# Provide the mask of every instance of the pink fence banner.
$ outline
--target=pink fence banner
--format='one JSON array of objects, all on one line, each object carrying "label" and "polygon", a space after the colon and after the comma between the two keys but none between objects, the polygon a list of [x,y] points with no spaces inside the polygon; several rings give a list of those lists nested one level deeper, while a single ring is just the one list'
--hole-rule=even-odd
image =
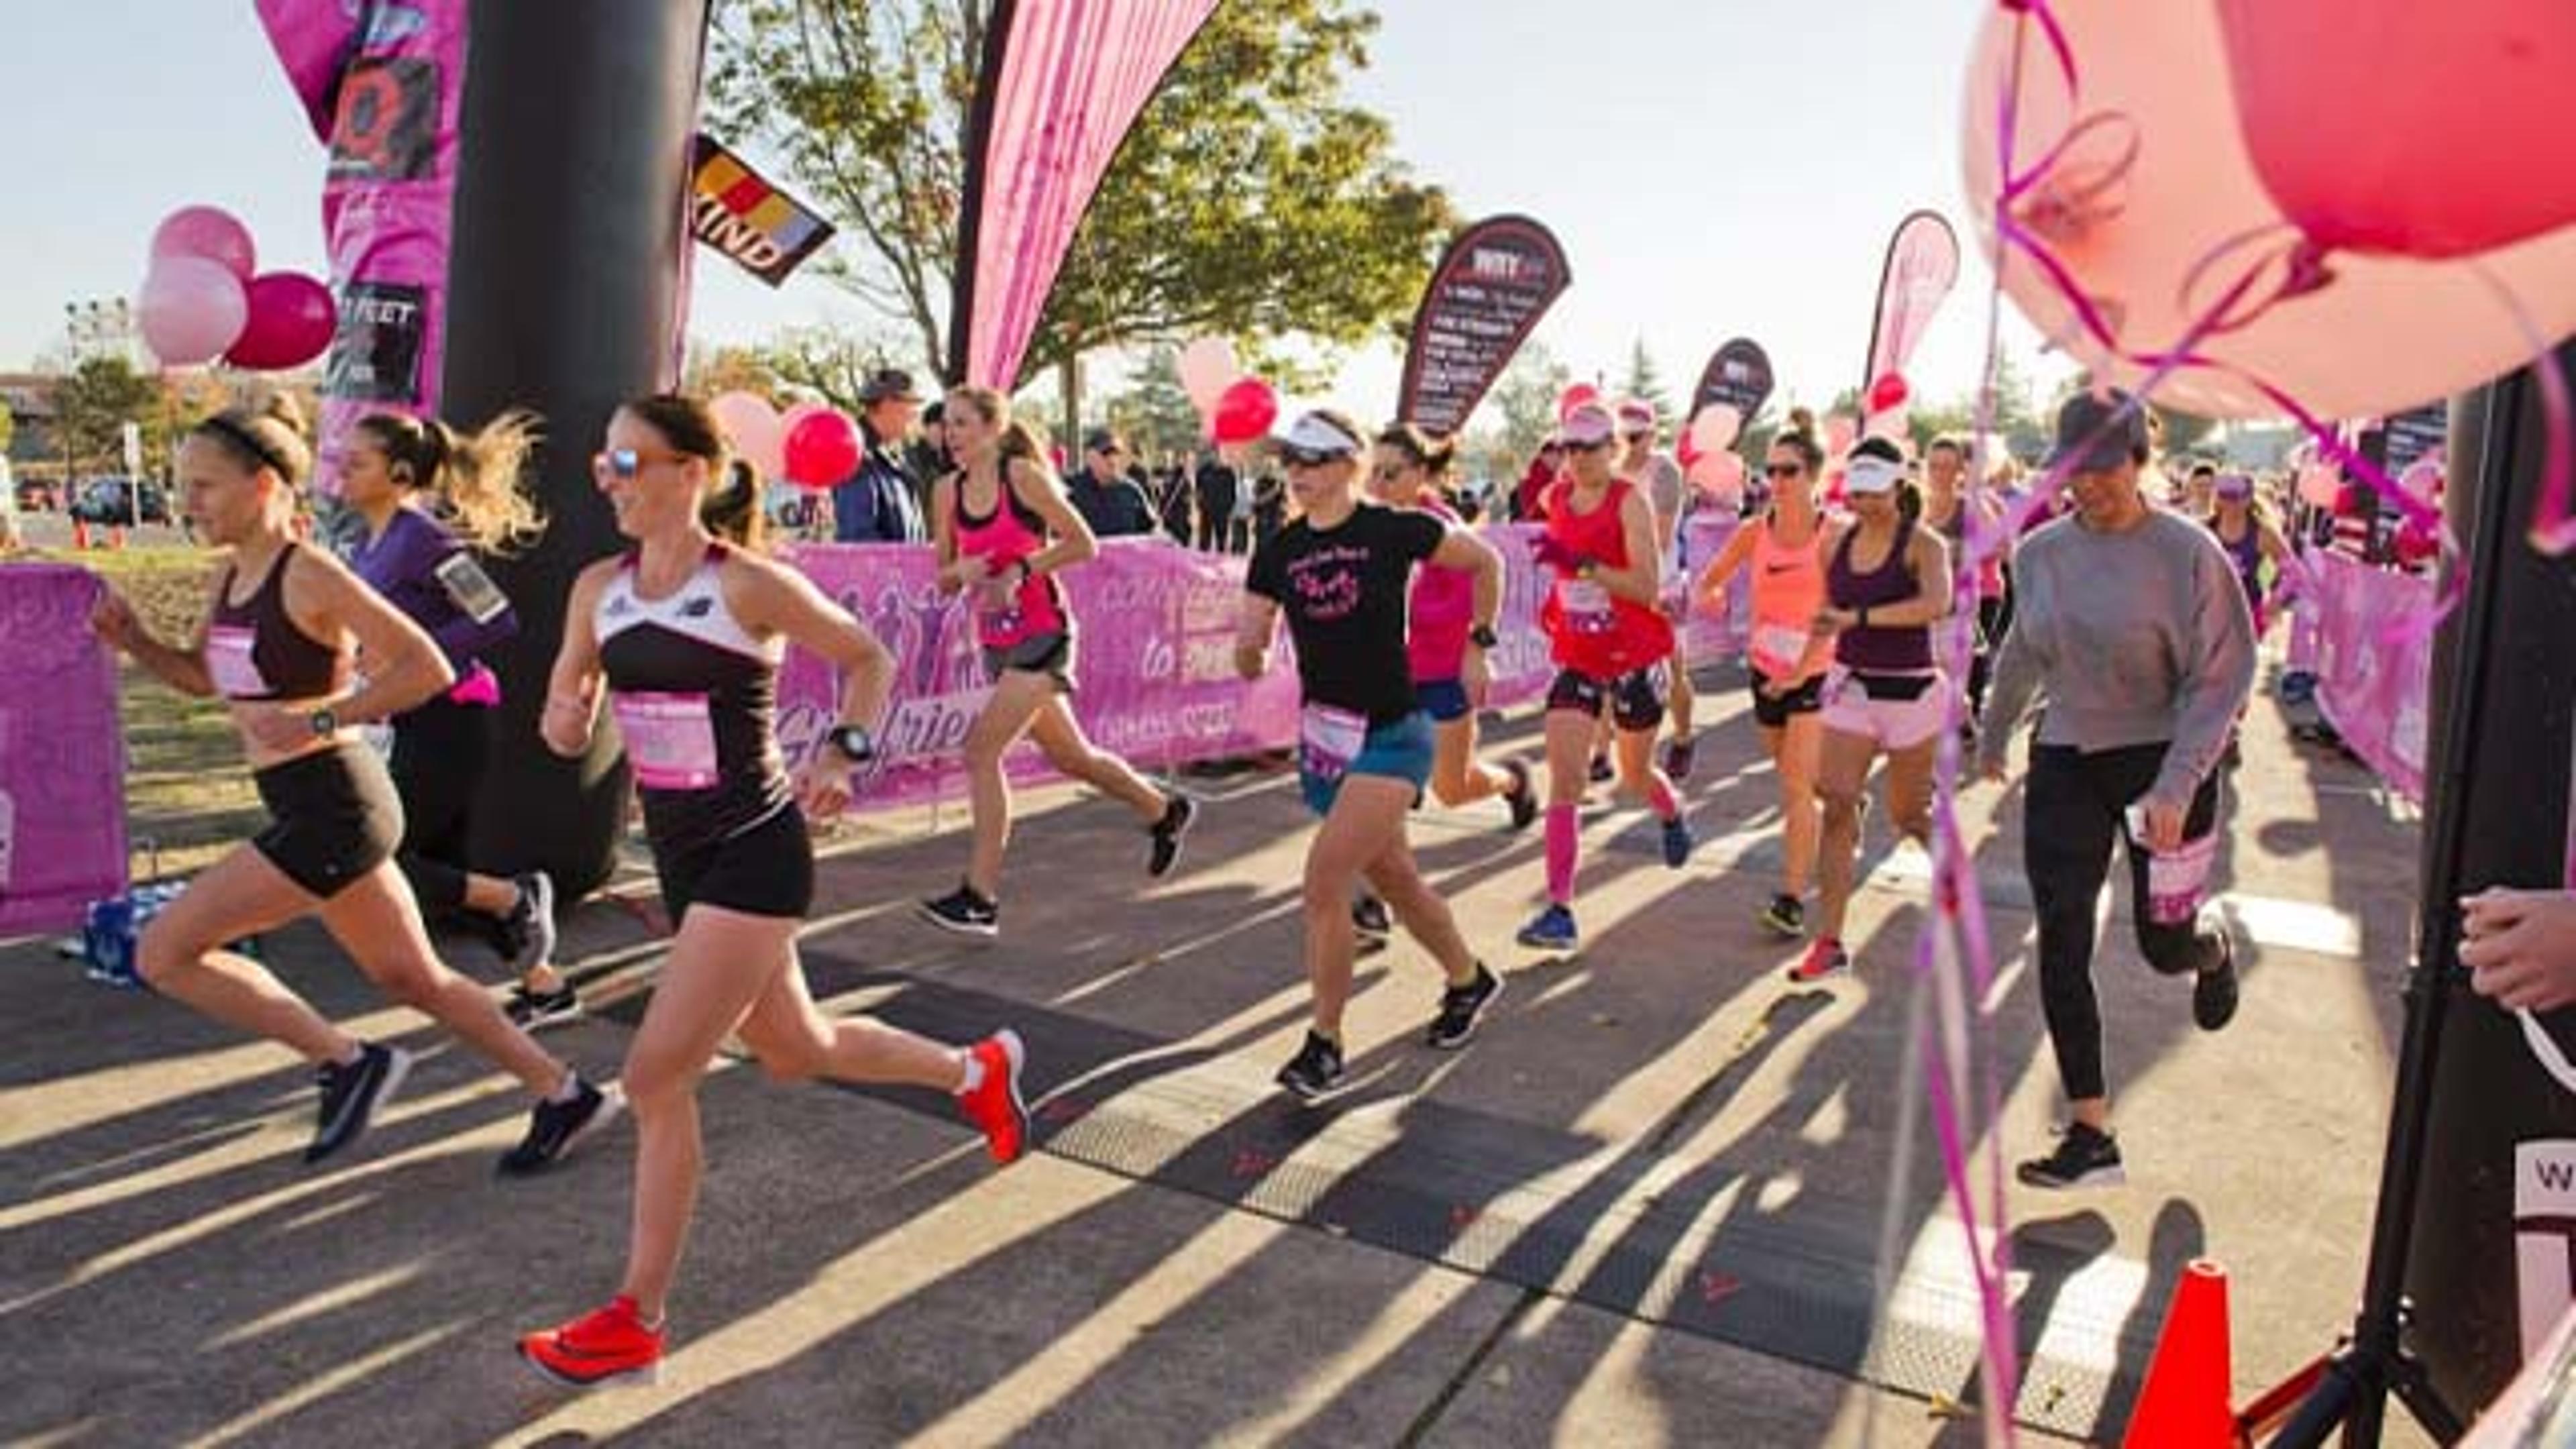
[{"label": "pink fence banner", "polygon": [[2317,592],[2316,699],[2344,742],[2403,797],[2422,804],[2432,638],[2421,630],[2392,630],[2399,621],[2418,616],[2434,602],[2435,584],[2429,579],[2370,566],[2329,553],[2312,553],[2309,566]]},{"label": "pink fence banner", "polygon": [[[1098,558],[1067,573],[1064,581],[1078,626],[1076,716],[1095,744],[1149,770],[1287,748],[1296,738],[1298,691],[1293,650],[1283,625],[1269,672],[1259,681],[1243,682],[1233,670],[1233,649],[1242,607],[1245,559],[1194,552],[1159,539],[1105,540]],[[866,624],[897,657],[897,682],[880,733],[880,758],[857,774],[859,808],[892,808],[963,796],[962,743],[990,693],[966,607],[937,589],[934,553],[922,545],[801,545],[785,553],[789,562]],[[1505,588],[1488,707],[1511,708],[1542,699],[1555,671],[1536,618],[1546,585],[1532,555],[1535,525],[1495,525],[1481,531],[1505,560]],[[837,682],[828,664],[800,650],[791,652],[780,683],[779,735],[791,764],[808,759],[837,715]],[[1691,621],[1692,659],[1710,663],[1742,648],[1740,613]],[[1023,742],[1008,761],[1013,779],[1038,781],[1050,774],[1037,747]],[[1734,520],[1704,520],[1702,537],[1712,555]]]},{"label": "pink fence banner", "polygon": [[994,24],[1005,26],[1001,73],[985,80],[991,111],[981,164],[980,206],[974,233],[972,298],[963,380],[1011,391],[1069,244],[1120,143],[1173,64],[1215,8],[1216,0],[1010,0],[996,9]]},{"label": "pink fence banner", "polygon": [[128,855],[123,800],[125,757],[113,658],[89,629],[88,618],[102,587],[94,574],[65,565],[0,565],[0,635],[10,646],[0,653],[0,936],[78,927],[90,902],[121,894],[127,886]]}]

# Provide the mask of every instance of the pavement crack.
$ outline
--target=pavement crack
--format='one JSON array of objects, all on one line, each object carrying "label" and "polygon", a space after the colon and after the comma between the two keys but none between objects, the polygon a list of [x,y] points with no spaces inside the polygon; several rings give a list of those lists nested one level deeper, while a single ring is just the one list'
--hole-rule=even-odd
[{"label": "pavement crack", "polygon": [[1396,1441],[1398,1449],[1415,1449],[1425,1438],[1450,1406],[1491,1357],[1504,1338],[1546,1295],[1541,1289],[1524,1288],[1519,1297],[1500,1317],[1457,1370]]}]

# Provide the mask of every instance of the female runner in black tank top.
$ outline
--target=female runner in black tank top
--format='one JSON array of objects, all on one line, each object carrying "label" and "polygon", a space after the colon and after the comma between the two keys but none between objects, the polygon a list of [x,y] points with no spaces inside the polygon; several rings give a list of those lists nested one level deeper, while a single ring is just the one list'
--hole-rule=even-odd
[{"label": "female runner in black tank top", "polygon": [[[565,757],[586,753],[607,685],[627,744],[676,935],[628,1054],[623,1083],[638,1126],[634,1229],[620,1294],[601,1310],[520,1340],[520,1353],[545,1374],[577,1386],[655,1374],[662,1354],[664,1305],[693,1214],[701,1157],[695,1087],[723,1039],[736,1034],[773,1078],[905,1083],[950,1090],[1003,1163],[1024,1150],[1028,1119],[1018,1091],[1022,1044],[1007,1030],[962,1050],[861,1018],[827,1019],[811,999],[794,948],[814,882],[805,813],[828,820],[848,804],[850,765],[874,754],[866,726],[885,709],[893,664],[880,642],[802,576],[757,555],[759,489],[747,466],[731,462],[715,420],[698,400],[665,396],[634,400],[615,413],[594,468],[632,552],[591,565],[576,579],[543,713],[544,742]],[[776,668],[788,641],[821,656],[844,674],[839,724],[791,782],[773,728]]]},{"label": "female runner in black tank top", "polygon": [[[333,559],[293,541],[294,490],[311,457],[287,414],[219,413],[190,432],[176,459],[187,512],[200,538],[233,551],[213,590],[208,625],[184,648],[159,642],[120,597],[107,595],[92,622],[99,634],[183,694],[227,697],[272,824],[205,872],[141,936],[137,967],[156,991],[236,1028],[281,1042],[318,1066],[321,1118],[305,1159],[316,1162],[353,1140],[398,1088],[411,1059],[400,1047],[362,1041],[335,1027],[258,963],[221,946],[314,915],[385,994],[430,1014],[540,1097],[528,1137],[502,1160],[505,1173],[536,1171],[615,1115],[616,1099],[592,1087],[514,1026],[478,984],[447,969],[430,944],[414,896],[390,857],[401,832],[401,810],[381,761],[354,738],[355,725],[386,719],[451,687],[454,675],[430,637]],[[349,691],[351,642],[363,653],[368,679]]]}]

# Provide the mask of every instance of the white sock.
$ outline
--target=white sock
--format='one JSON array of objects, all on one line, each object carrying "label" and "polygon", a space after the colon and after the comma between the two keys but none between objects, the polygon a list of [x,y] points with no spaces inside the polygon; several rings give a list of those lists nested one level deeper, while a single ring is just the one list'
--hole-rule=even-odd
[{"label": "white sock", "polygon": [[970,1051],[960,1052],[963,1069],[962,1083],[954,1090],[956,1095],[969,1095],[979,1089],[985,1079],[985,1067],[981,1057]]}]

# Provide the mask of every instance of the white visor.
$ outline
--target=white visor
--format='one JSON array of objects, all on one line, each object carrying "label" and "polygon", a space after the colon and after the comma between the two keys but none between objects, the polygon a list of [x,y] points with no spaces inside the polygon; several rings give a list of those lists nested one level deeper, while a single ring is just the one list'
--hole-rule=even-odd
[{"label": "white visor", "polygon": [[1275,437],[1279,445],[1313,454],[1355,455],[1364,449],[1362,442],[1319,413],[1310,412],[1299,415],[1286,431]]},{"label": "white visor", "polygon": [[1907,473],[1903,465],[1872,456],[1856,456],[1846,463],[1845,484],[1847,492],[1859,494],[1876,494],[1893,490]]}]

